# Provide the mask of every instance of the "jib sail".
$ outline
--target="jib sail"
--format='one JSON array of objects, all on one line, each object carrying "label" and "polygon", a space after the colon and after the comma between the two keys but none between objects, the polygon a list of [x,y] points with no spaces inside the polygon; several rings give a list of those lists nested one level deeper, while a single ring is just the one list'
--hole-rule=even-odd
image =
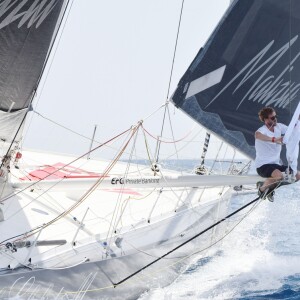
[{"label": "jib sail", "polygon": [[199,52],[180,81],[172,97],[173,103],[201,124],[252,159],[255,157],[254,140],[254,132],[262,125],[258,118],[258,111],[265,106],[270,106],[274,107],[279,117],[278,122],[288,124],[299,101],[300,75],[300,1],[296,0],[234,0],[203,48]]}]

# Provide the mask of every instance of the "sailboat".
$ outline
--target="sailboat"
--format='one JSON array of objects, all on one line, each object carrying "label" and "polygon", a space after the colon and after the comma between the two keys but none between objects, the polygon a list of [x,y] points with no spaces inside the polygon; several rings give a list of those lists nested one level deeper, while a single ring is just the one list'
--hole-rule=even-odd
[{"label": "sailboat", "polygon": [[[255,112],[263,105],[272,103],[287,122],[290,117],[285,111],[296,106],[298,89],[296,78],[290,85],[290,97],[287,96],[286,76],[297,72],[296,65],[298,54],[292,56],[292,60],[284,59],[292,45],[297,45],[297,34],[289,35],[286,31],[297,28],[288,24],[297,24],[299,10],[297,1],[279,0],[265,0],[233,1],[208,41],[198,54],[180,81],[175,91],[169,100],[207,129],[208,133],[201,160],[194,173],[186,173],[165,169],[159,163],[159,151],[163,143],[176,141],[165,140],[162,135],[152,135],[141,120],[79,156],[75,157],[21,150],[22,132],[43,74],[49,62],[49,57],[68,7],[68,1],[50,0],[21,1],[8,0],[0,2],[0,59],[3,65],[0,72],[1,96],[1,136],[2,144],[0,230],[1,234],[0,251],[0,299],[18,298],[25,299],[134,299],[147,290],[169,284],[182,272],[192,256],[198,253],[203,253],[222,239],[226,233],[225,217],[234,187],[255,183],[259,180],[258,176],[244,174],[246,169],[236,170],[231,162],[225,174],[217,174],[205,168],[205,160],[210,134],[217,136],[227,143],[240,151],[250,159],[254,159],[253,134],[258,123]],[[142,166],[133,161],[137,140],[142,137],[148,156],[148,165]],[[111,160],[99,160],[87,159],[88,154],[107,146],[116,147],[115,154]],[[280,29],[271,29],[258,40],[257,33],[264,22],[277,26],[272,18],[281,18]],[[148,141],[152,137],[156,142],[156,150],[152,153]],[[169,101],[162,108],[168,116]],[[288,2],[295,8],[289,9]],[[290,72],[284,71],[288,65]]]}]

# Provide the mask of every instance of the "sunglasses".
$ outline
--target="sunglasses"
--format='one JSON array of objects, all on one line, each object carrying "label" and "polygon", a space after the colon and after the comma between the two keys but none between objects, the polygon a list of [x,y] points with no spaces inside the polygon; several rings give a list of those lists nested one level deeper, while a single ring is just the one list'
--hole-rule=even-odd
[{"label": "sunglasses", "polygon": [[278,115],[273,116],[268,118],[271,119],[272,121],[276,120],[274,119],[278,117]]}]

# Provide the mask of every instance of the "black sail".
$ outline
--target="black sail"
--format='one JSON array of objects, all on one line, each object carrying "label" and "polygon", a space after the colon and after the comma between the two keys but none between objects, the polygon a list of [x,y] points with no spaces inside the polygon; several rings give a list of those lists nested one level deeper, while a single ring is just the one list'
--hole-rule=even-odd
[{"label": "black sail", "polygon": [[203,48],[199,52],[180,81],[172,97],[172,102],[198,122],[249,157],[255,159],[254,138],[254,133],[262,124],[258,118],[258,111],[265,106],[270,106],[274,107],[279,117],[278,122],[288,124],[300,99],[299,93],[300,85],[300,0],[234,0],[230,6]]},{"label": "black sail", "polygon": [[37,88],[52,46],[66,7],[67,0],[0,0],[0,140],[6,142],[2,147],[3,154],[10,148],[9,144],[13,141],[18,144],[21,139],[24,118]]},{"label": "black sail", "polygon": [[52,39],[64,2],[63,0],[1,0],[0,3],[0,110],[5,111],[16,111],[28,107],[42,71]]}]

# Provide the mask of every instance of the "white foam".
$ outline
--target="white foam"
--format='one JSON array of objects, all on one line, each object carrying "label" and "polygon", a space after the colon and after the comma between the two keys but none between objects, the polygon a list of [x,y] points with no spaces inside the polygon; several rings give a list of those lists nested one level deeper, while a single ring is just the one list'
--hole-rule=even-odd
[{"label": "white foam", "polygon": [[[276,193],[274,204],[264,200],[258,206],[231,234],[224,239],[223,244],[219,247],[222,255],[215,255],[209,262],[193,271],[183,274],[172,284],[165,288],[152,291],[142,296],[140,300],[152,300],[199,299],[228,299],[236,297],[241,297],[243,293],[268,294],[280,289],[287,277],[298,273],[300,269],[300,261],[298,257],[300,253],[299,222],[300,203],[298,197],[300,189],[300,185],[297,183],[290,186],[280,188]],[[254,195],[247,195],[235,200],[245,203],[252,199]]]}]

